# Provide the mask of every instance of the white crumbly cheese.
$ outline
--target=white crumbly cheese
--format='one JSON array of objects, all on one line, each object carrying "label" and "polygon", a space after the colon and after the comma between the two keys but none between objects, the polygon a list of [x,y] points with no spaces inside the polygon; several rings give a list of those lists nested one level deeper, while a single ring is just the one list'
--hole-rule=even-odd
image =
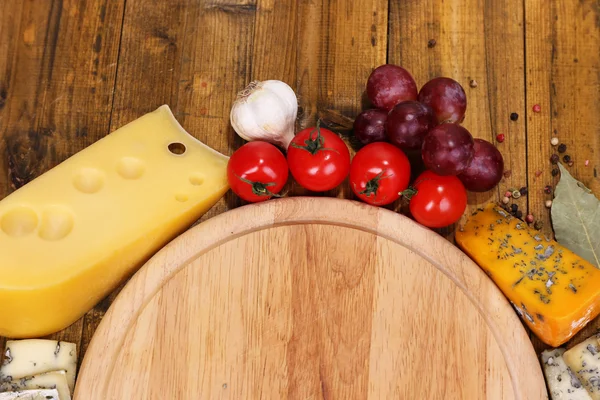
[{"label": "white crumbly cheese", "polygon": [[54,371],[23,378],[9,382],[0,383],[0,392],[31,390],[32,389],[56,389],[59,395],[61,400],[71,400],[70,390],[68,385],[65,371]]},{"label": "white crumbly cheese", "polygon": [[0,369],[0,382],[8,382],[18,380],[22,378],[42,374],[47,372],[64,370],[66,373],[66,378],[71,394],[74,388],[77,359],[76,345],[73,343],[39,339],[25,339],[27,340],[7,341],[3,356],[4,360]]},{"label": "white crumbly cheese", "polygon": [[544,351],[541,355],[544,373],[548,387],[551,400],[591,400],[590,396],[579,380],[564,362],[563,357],[565,349],[561,348],[549,350]]},{"label": "white crumbly cheese", "polygon": [[30,390],[15,392],[10,392],[0,393],[0,400],[16,400],[14,399],[23,400],[62,400],[59,396],[57,390],[53,389],[48,390],[44,389],[40,390]]},{"label": "white crumbly cheese", "polygon": [[563,357],[566,364],[577,376],[586,389],[592,399],[596,400],[600,400],[600,348],[597,336],[595,335],[564,352]]}]

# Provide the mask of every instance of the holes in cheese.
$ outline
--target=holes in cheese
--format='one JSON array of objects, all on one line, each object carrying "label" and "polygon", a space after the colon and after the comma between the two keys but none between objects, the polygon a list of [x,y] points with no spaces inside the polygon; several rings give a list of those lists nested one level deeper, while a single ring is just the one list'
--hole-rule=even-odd
[{"label": "holes in cheese", "polygon": [[16,206],[5,213],[2,217],[0,225],[3,232],[12,237],[18,237],[27,235],[33,232],[36,228],[38,224],[38,217],[35,211],[29,207],[23,206]]},{"label": "holes in cheese", "polygon": [[184,144],[177,142],[169,144],[168,148],[170,152],[176,155],[182,155],[186,152],[186,148]]},{"label": "holes in cheese", "polygon": [[193,223],[218,201],[229,189],[226,171],[228,158],[189,135],[179,124],[167,106],[162,106],[115,131],[71,157],[0,201],[0,336],[23,338],[46,336],[69,326],[107,295],[160,248]]},{"label": "holes in cheese", "polygon": [[145,168],[144,162],[134,157],[123,157],[119,162],[117,166],[117,171],[119,175],[125,179],[129,179],[131,180],[138,179],[144,174]]},{"label": "holes in cheese", "polygon": [[61,206],[52,206],[47,208],[43,211],[40,225],[38,233],[42,239],[51,241],[63,239],[65,237],[72,231],[74,223],[74,218],[71,211],[67,207]]},{"label": "holes in cheese", "polygon": [[105,177],[103,172],[97,169],[84,167],[77,171],[73,179],[73,184],[76,189],[82,193],[91,194],[95,193],[101,190],[104,184]]}]

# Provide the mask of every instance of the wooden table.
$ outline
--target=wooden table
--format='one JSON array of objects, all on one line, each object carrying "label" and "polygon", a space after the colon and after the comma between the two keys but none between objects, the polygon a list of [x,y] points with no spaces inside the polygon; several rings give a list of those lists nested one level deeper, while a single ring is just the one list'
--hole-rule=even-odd
[{"label": "wooden table", "polygon": [[[548,160],[553,150],[549,139],[558,136],[575,162],[570,172],[600,195],[600,7],[597,0],[462,0],[163,0],[2,0],[0,4],[0,198],[119,127],[167,102],[183,126],[206,144],[228,155],[242,143],[229,126],[229,110],[236,93],[252,80],[282,79],[294,87],[300,100],[299,128],[313,124],[319,116],[330,122],[354,117],[365,103],[363,94],[367,77],[374,67],[387,62],[402,65],[411,71],[420,86],[434,76],[447,75],[462,83],[469,97],[465,125],[475,136],[493,141],[498,132],[507,137],[499,146],[510,174],[494,192],[470,196],[470,208],[496,198],[509,187],[528,187],[530,194],[517,202],[545,223],[543,231],[551,232],[543,187],[557,183]],[[116,292],[68,329],[52,337],[79,343],[82,355]],[[209,218],[241,204],[230,192],[203,219]],[[576,337],[576,341],[590,334],[600,323],[599,318]],[[352,197],[347,185],[327,196]],[[538,351],[545,347],[535,338],[531,338]],[[305,193],[293,184],[292,195]],[[535,104],[541,105],[541,113],[531,111]],[[515,122],[509,118],[511,112],[519,115]]]}]

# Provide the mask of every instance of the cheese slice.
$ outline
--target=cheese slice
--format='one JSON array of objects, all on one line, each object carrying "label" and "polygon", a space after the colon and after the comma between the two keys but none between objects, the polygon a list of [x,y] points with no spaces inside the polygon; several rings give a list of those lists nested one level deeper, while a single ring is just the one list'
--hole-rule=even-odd
[{"label": "cheese slice", "polygon": [[533,332],[544,342],[553,347],[561,346],[600,313],[600,270],[568,249],[529,226],[525,222],[513,217],[506,211],[491,203],[470,217],[464,227],[456,231],[456,242],[488,275],[511,302],[517,313]]},{"label": "cheese slice", "polygon": [[52,371],[46,373],[30,376],[4,383],[0,383],[0,392],[14,391],[12,392],[35,389],[56,389],[61,400],[71,400],[70,389],[67,380],[65,371]]},{"label": "cheese slice", "polygon": [[0,400],[12,400],[16,399],[21,400],[63,400],[59,395],[56,389],[44,389],[40,390],[30,390],[15,392],[10,392],[0,393]]},{"label": "cheese slice", "polygon": [[74,388],[77,363],[77,356],[76,345],[73,343],[39,339],[26,339],[28,340],[7,341],[4,353],[4,361],[0,369],[0,382],[9,382],[53,371],[57,371],[64,370],[68,387],[71,393]]},{"label": "cheese slice", "polygon": [[86,148],[0,201],[0,328],[0,335],[15,338],[31,338],[44,336],[68,327],[107,295],[161,247],[192,224],[229,190],[226,171],[228,158],[205,145],[184,131],[166,105],[133,121]]},{"label": "cheese slice", "polygon": [[551,400],[591,400],[590,396],[577,377],[565,363],[562,356],[566,349],[562,348],[543,351],[541,355],[544,373],[549,391]]},{"label": "cheese slice", "polygon": [[563,354],[563,358],[567,366],[575,373],[590,395],[593,400],[600,400],[600,347],[598,344],[598,337],[594,335],[570,349]]}]

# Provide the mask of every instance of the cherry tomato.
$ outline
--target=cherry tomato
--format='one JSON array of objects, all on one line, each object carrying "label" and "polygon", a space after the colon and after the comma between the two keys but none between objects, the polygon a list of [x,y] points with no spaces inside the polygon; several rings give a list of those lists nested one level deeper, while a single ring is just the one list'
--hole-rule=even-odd
[{"label": "cherry tomato", "polygon": [[270,199],[282,190],[288,178],[288,165],[285,157],[277,147],[267,142],[254,141],[246,144],[241,147],[230,157],[227,168],[228,180],[230,186],[233,192],[243,199],[250,202],[258,202]]},{"label": "cherry tomato", "polygon": [[350,182],[352,190],[361,200],[373,205],[385,205],[394,202],[407,187],[409,183],[411,170],[409,160],[403,151],[389,143],[381,142],[374,142],[360,149],[353,158],[350,170]]},{"label": "cherry tomato", "polygon": [[455,176],[444,176],[438,175],[431,171],[427,170],[417,177],[411,189],[407,191],[410,198],[409,208],[411,213],[416,221],[425,226],[432,228],[439,228],[448,226],[458,221],[466,209],[467,203],[467,193],[461,181]]},{"label": "cherry tomato", "polygon": [[349,173],[350,165],[350,154],[346,145],[338,135],[327,129],[321,128],[318,122],[316,127],[307,128],[299,132],[290,143],[287,152],[287,158],[291,174],[300,185],[309,190],[319,192],[330,190],[342,183]]}]

